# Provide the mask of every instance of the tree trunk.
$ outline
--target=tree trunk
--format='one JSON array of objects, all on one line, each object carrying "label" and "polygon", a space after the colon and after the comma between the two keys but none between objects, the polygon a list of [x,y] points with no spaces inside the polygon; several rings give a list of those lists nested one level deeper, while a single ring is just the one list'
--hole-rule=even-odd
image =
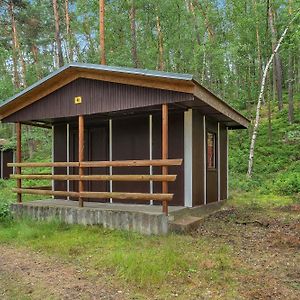
[{"label": "tree trunk", "polygon": [[[276,89],[278,101],[278,109],[281,111],[283,107],[282,90],[282,70],[280,57],[278,53],[276,53],[274,58],[273,69],[274,67],[273,73],[275,77],[274,78],[274,83],[276,83]],[[274,16],[273,11],[271,6],[269,6],[268,11],[269,21],[272,38],[272,51],[274,51],[276,43],[277,37],[276,28],[275,30],[274,21]]]},{"label": "tree trunk", "polygon": [[105,20],[104,22],[105,14],[105,0],[99,0],[99,32],[100,50],[101,59],[100,57],[100,63],[104,65],[106,64],[105,42]]},{"label": "tree trunk", "polygon": [[157,14],[156,19],[156,25],[158,37],[158,49],[159,53],[158,62],[158,70],[164,71],[163,70],[165,69],[164,58],[164,52],[163,41],[163,37],[161,29],[161,25],[159,16]]},{"label": "tree trunk", "polygon": [[135,1],[133,0],[131,0],[131,5],[129,13],[130,22],[131,32],[131,41],[132,45],[131,47],[131,51],[133,66],[136,68],[140,67],[139,66],[139,62],[137,52],[137,45],[136,26],[136,19],[135,21],[136,12]]},{"label": "tree trunk", "polygon": [[[292,46],[290,43],[289,47],[288,60],[288,119],[290,124],[292,124],[294,121],[294,109],[293,90],[294,75],[293,64],[293,57]],[[289,0],[289,14],[291,17],[292,13],[292,0]]]},{"label": "tree trunk", "polygon": [[14,12],[14,8],[13,1],[9,1],[8,5],[8,9],[11,21],[12,44],[13,45],[12,50],[13,48],[13,54],[12,58],[13,62],[13,72],[14,76],[13,81],[14,79],[14,84],[17,89],[20,88],[20,80],[18,70],[18,52],[17,47],[18,43],[17,38],[17,32],[15,19]]},{"label": "tree trunk", "polygon": [[62,67],[64,64],[62,48],[60,33],[60,22],[59,13],[58,9],[57,0],[53,0],[53,7],[55,22],[55,35],[56,47],[56,51],[57,59],[59,67]]},{"label": "tree trunk", "polygon": [[270,79],[270,72],[268,72],[267,75],[266,82],[267,88],[267,92],[268,110],[268,138],[269,144],[272,144],[272,118],[271,103],[271,99],[270,90],[271,86]]},{"label": "tree trunk", "polygon": [[251,141],[249,154],[248,169],[247,173],[248,177],[252,176],[253,165],[254,155],[254,151],[256,140],[258,129],[260,118],[260,110],[263,94],[264,94],[265,84],[266,79],[268,70],[274,58],[274,57],[278,51],[281,44],[291,24],[298,16],[300,12],[300,10],[297,11],[297,12],[291,20],[283,32],[274,49],[265,67],[261,83],[261,87],[258,99],[256,111],[256,115]]},{"label": "tree trunk", "polygon": [[66,26],[67,40],[69,59],[70,62],[73,62],[74,58],[74,54],[73,52],[71,32],[70,25],[69,7],[69,0],[65,0],[65,20]]},{"label": "tree trunk", "polygon": [[289,49],[288,62],[288,104],[288,119],[290,124],[292,124],[294,121],[294,114],[293,87],[293,62],[292,53],[291,49]]},{"label": "tree trunk", "polygon": [[20,48],[20,46],[18,43],[18,51],[21,64],[21,71],[22,75],[23,87],[27,87],[26,74],[26,66],[24,58],[22,52]]},{"label": "tree trunk", "polygon": [[205,26],[207,30],[208,34],[210,40],[214,40],[214,38],[215,34],[210,22],[209,21],[207,13],[207,8],[203,8],[202,4],[198,1],[196,1],[194,0],[194,5],[198,7],[199,10],[204,18]]},{"label": "tree trunk", "polygon": [[26,139],[28,150],[28,157],[30,160],[33,156],[36,149],[36,143],[34,138],[33,135],[32,129],[30,125],[26,126],[24,126],[26,130]]},{"label": "tree trunk", "polygon": [[195,8],[193,2],[194,1],[189,1],[188,6],[190,12],[191,12],[193,16],[194,30],[195,28],[196,40],[198,45],[201,45],[201,39],[200,35],[199,26],[198,26],[196,17],[195,12]]},{"label": "tree trunk", "polygon": [[259,31],[258,24],[257,9],[257,5],[256,0],[253,0],[253,4],[255,13],[256,33],[257,51],[258,66],[259,72],[259,82],[261,82],[262,76],[262,62],[261,45]]},{"label": "tree trunk", "polygon": [[42,78],[41,73],[39,67],[38,50],[38,48],[34,43],[31,47],[32,54],[33,56],[34,64],[36,71],[37,78],[40,79]]}]

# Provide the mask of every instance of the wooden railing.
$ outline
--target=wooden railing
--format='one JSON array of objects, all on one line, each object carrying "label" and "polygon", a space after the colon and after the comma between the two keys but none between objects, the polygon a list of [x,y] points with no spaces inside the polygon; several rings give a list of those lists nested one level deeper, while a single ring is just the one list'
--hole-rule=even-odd
[{"label": "wooden railing", "polygon": [[[78,181],[83,186],[83,181],[119,181],[152,182],[150,181],[161,182],[165,185],[176,180],[177,175],[169,175],[166,171],[169,166],[180,166],[182,163],[182,159],[163,159],[159,160],[135,160],[113,161],[63,162],[51,162],[33,163],[29,162],[19,163],[8,163],[8,167],[15,167],[20,170],[18,174],[9,175],[12,179],[16,179],[18,183],[18,187],[13,189],[18,195],[25,194],[46,195],[68,197],[75,197],[79,199],[88,198],[102,199],[109,198],[121,200],[138,200],[145,201],[154,200],[163,202],[163,207],[167,207],[169,201],[171,201],[174,195],[170,193],[144,193],[122,192],[99,192],[85,191],[79,188],[79,191],[59,191],[30,187],[22,188],[21,181],[25,179],[34,180],[46,180],[69,181]],[[79,175],[72,175],[38,174],[21,174],[21,168],[38,168],[42,167],[63,168],[73,167],[81,169],[85,168],[118,167],[151,167],[149,166],[162,167],[163,175],[85,175],[84,176],[82,171]]]}]

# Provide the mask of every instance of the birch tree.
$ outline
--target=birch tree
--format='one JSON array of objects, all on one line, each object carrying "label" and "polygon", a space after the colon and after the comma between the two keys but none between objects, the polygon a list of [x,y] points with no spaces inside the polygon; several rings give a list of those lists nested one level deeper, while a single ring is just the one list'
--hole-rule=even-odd
[{"label": "birch tree", "polygon": [[263,97],[268,70],[270,66],[282,43],[282,42],[286,35],[291,24],[293,23],[300,13],[299,9],[294,16],[290,21],[284,30],[273,51],[265,67],[263,74],[260,91],[257,104],[256,111],[256,116],[254,124],[253,130],[250,147],[248,165],[248,169],[247,173],[248,177],[251,177],[252,175],[253,168],[254,152],[256,140],[259,125],[260,117],[260,110]]}]

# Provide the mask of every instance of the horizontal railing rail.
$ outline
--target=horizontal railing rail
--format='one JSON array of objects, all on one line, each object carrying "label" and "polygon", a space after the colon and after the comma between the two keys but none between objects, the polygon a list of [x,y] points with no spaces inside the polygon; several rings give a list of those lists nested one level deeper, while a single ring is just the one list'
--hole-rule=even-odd
[{"label": "horizontal railing rail", "polygon": [[182,163],[182,159],[167,159],[163,160],[133,160],[111,161],[99,161],[77,162],[35,162],[13,163],[7,163],[8,167],[19,167],[23,168],[32,167],[32,168],[37,167],[79,167],[83,168],[104,167],[133,167],[162,166],[180,166]]},{"label": "horizontal railing rail", "polygon": [[52,190],[52,186],[35,186],[33,187],[23,187],[23,189],[29,189],[44,190]]},{"label": "horizontal railing rail", "polygon": [[147,193],[137,193],[115,192],[86,192],[60,191],[38,190],[31,188],[13,188],[13,192],[18,193],[24,194],[47,195],[53,196],[74,197],[88,198],[103,199],[110,198],[114,199],[123,200],[135,200],[148,201],[152,200],[165,201],[171,201],[173,197],[173,194],[167,194],[157,193],[153,194]]},{"label": "horizontal railing rail", "polygon": [[17,174],[11,174],[10,177],[12,179],[20,179],[43,180],[51,180],[66,181],[64,180],[76,181],[80,180],[87,181],[147,181],[162,181],[175,182],[177,175],[55,175],[33,174],[23,174],[25,175]]},{"label": "horizontal railing rail", "polygon": [[[51,167],[53,171],[56,168],[79,168],[124,167],[161,167],[180,166],[182,163],[182,159],[160,159],[156,160],[134,160],[110,161],[54,162],[34,162],[12,163],[8,163],[8,167],[14,167],[19,168],[19,173],[10,175],[10,178],[14,179],[20,182],[23,180],[41,180],[64,181],[78,181],[80,185],[85,181],[107,181],[111,182],[115,181],[132,182],[160,182],[163,184],[169,182],[175,182],[177,175],[166,174],[158,175],[149,174],[123,175],[112,174],[108,175],[102,174],[103,175],[69,174],[50,174],[45,172],[29,174],[22,174],[22,168],[32,168]],[[57,197],[69,197],[81,199],[109,199],[147,201],[160,201],[166,203],[172,200],[174,195],[173,193],[149,193],[121,192],[101,192],[85,191],[81,189],[77,191],[69,191],[56,190],[52,187],[47,186],[41,187],[22,187],[21,184],[12,190],[19,195],[23,194],[46,195]]]}]

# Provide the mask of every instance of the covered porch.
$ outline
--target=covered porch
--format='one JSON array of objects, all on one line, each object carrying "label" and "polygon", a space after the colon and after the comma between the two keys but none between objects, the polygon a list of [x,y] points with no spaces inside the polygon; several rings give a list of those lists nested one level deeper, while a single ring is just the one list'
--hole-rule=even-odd
[{"label": "covered porch", "polygon": [[[100,135],[93,145],[87,137],[85,123],[95,119],[95,116],[81,115],[77,117],[76,135],[70,143],[70,119],[52,120],[53,141],[52,146],[52,161],[35,163],[31,162],[22,162],[22,122],[16,122],[16,135],[17,139],[16,162],[8,164],[15,169],[15,174],[10,176],[17,181],[17,188],[13,189],[17,196],[17,202],[21,204],[23,194],[41,195],[43,197],[52,196],[56,204],[75,205],[82,208],[88,203],[96,201],[106,205],[111,204],[110,208],[116,207],[120,208],[120,202],[129,207],[128,201],[134,202],[136,207],[145,210],[149,205],[155,207],[149,211],[161,211],[167,216],[169,212],[169,202],[174,198],[174,193],[169,193],[169,184],[175,182],[177,176],[175,172],[169,173],[169,167],[179,167],[182,163],[182,158],[168,159],[169,139],[169,114],[168,104],[162,104],[159,113],[161,117],[161,159],[153,159],[152,153],[143,159],[123,160],[113,160],[111,144],[112,134],[112,118],[105,120],[109,131],[108,142],[108,160],[88,160],[93,157],[86,152],[101,152],[101,141],[105,145],[105,141]],[[67,124],[67,148],[73,145],[72,153],[68,148],[66,157],[55,148],[61,149],[54,141],[56,124]],[[32,186],[23,187],[23,180],[50,180],[53,184],[46,188]],[[37,173],[35,168],[51,167],[51,174]],[[135,186],[147,184],[150,188],[146,193],[145,188],[139,189],[144,192],[135,192]],[[113,191],[113,185],[118,182],[126,184],[121,185],[117,191]],[[30,123],[35,126],[47,126],[46,120],[42,123]],[[21,171],[29,167],[32,173],[24,175]],[[161,184],[160,189],[154,189],[153,184]],[[127,188],[128,183],[134,184],[132,190]],[[135,145],[137,151],[143,152],[143,149],[139,149],[139,145]],[[152,115],[147,113],[151,120]],[[100,120],[102,115],[97,115]],[[120,187],[125,189],[120,192]],[[95,129],[95,125],[89,128]],[[66,158],[64,162],[61,157]],[[74,117],[72,121],[74,127]],[[137,115],[141,114],[138,110]],[[58,139],[57,143],[62,142]]]}]

